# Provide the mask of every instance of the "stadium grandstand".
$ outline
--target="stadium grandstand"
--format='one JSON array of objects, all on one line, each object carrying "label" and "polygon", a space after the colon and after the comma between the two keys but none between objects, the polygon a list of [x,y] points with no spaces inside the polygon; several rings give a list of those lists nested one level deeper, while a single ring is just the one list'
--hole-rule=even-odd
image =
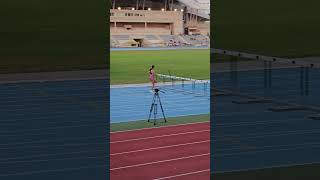
[{"label": "stadium grandstand", "polygon": [[110,0],[111,5],[110,14],[110,46],[114,48],[117,47],[157,47],[180,46],[210,46],[210,0]]}]

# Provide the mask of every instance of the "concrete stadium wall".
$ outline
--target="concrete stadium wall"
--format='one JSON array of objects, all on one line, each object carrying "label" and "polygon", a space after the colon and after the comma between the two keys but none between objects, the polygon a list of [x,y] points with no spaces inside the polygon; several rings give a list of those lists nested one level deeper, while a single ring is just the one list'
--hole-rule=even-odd
[{"label": "concrete stadium wall", "polygon": [[159,11],[137,10],[123,10],[111,9],[110,12],[111,13],[110,20],[110,31],[111,35],[120,35],[124,34],[135,35],[149,34],[162,35],[179,35],[184,33],[183,26],[183,13],[179,11]]}]

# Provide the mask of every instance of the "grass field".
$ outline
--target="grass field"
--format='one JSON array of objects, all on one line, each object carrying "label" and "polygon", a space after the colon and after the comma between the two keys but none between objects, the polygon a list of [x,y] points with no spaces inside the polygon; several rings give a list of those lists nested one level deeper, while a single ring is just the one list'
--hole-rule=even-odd
[{"label": "grass field", "polygon": [[[210,54],[209,49],[205,50],[176,50],[132,51],[112,51],[110,55],[110,64],[111,84],[145,83],[149,82],[148,75],[148,70],[153,63],[156,68],[156,73],[168,74],[168,69],[173,74],[177,76],[184,76],[199,79],[209,79],[210,75]],[[180,117],[168,118],[168,123],[159,123],[157,126],[161,126],[196,122],[209,121],[209,114],[205,115],[185,116]],[[111,131],[116,131],[138,129],[142,128],[153,127],[153,124],[145,121],[132,121],[134,122],[112,123],[111,126]]]},{"label": "grass field", "polygon": [[[210,117],[210,115],[208,114],[203,114],[205,115],[200,115],[184,116],[169,118],[167,118],[168,123],[164,123],[163,119],[159,119],[156,127],[171,125],[183,124],[188,123],[202,122],[209,121]],[[150,128],[154,127],[153,123],[149,123],[145,121],[147,120],[143,120],[139,121],[135,121],[118,123],[112,123],[110,126],[110,130],[111,132],[127,130],[131,130],[145,128]]]},{"label": "grass field", "polygon": [[104,1],[92,1],[77,0],[61,1],[63,0],[47,1],[35,0],[31,1],[17,0],[13,1],[7,0],[0,1],[0,18],[1,22],[0,35],[0,52],[1,58],[0,69],[0,73],[15,73],[28,72],[51,71],[73,70],[86,69],[98,69],[107,68],[109,64],[108,61],[106,47],[109,43],[108,38],[108,18],[107,14],[108,4]]},{"label": "grass field", "polygon": [[[211,47],[239,51],[255,53],[265,55],[285,57],[301,57],[320,56],[320,12],[318,8],[320,5],[320,1],[314,0],[308,0],[304,1],[298,0],[284,0],[280,1],[274,0],[257,1],[253,0],[245,0],[239,1],[235,0],[227,1],[220,0],[212,2],[211,10],[214,20],[211,24],[211,30],[214,34]],[[247,171],[219,173],[212,176],[212,178],[224,180],[243,179],[251,180],[256,179],[262,180],[277,179],[319,179],[319,164],[287,167]],[[223,57],[219,56],[220,60],[214,62],[220,62],[229,57]]]},{"label": "grass field", "polygon": [[274,0],[263,1],[249,0],[236,1],[238,0],[226,1],[221,0],[212,2],[211,10],[214,20],[211,24],[211,30],[214,34],[213,43],[212,47],[224,49],[258,53],[260,54],[287,57],[295,57],[320,56],[320,12],[318,8],[320,5],[320,1],[314,0],[308,0],[304,1],[298,0],[284,0],[280,1]]},{"label": "grass field", "polygon": [[320,165],[319,163],[313,163],[315,164],[301,165],[285,167],[281,167],[271,168],[256,170],[243,171],[235,172],[217,173],[213,175],[214,180],[215,179],[222,180],[234,180],[238,179],[255,180],[265,180],[278,179],[285,180],[289,179],[291,180],[312,179],[319,179],[320,175],[319,171]]},{"label": "grass field", "polygon": [[149,82],[148,75],[148,70],[150,66],[154,64],[156,69],[156,73],[168,74],[169,69],[173,75],[179,76],[190,77],[198,79],[209,79],[210,75],[210,52],[209,48],[208,50],[169,50],[141,51],[112,51],[110,55],[110,64],[111,84],[143,83]]}]

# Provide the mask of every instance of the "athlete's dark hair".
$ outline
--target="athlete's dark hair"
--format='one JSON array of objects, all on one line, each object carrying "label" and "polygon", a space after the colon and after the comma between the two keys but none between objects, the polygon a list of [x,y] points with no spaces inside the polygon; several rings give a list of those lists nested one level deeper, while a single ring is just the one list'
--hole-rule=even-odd
[{"label": "athlete's dark hair", "polygon": [[153,64],[149,70],[149,74],[151,74],[151,70],[155,67]]}]

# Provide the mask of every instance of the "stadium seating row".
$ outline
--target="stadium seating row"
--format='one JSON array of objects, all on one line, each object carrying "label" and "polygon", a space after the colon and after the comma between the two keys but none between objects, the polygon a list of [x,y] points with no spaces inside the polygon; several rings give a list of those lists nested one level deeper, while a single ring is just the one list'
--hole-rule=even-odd
[{"label": "stadium seating row", "polygon": [[143,35],[139,36],[135,35],[112,35],[110,39],[110,46],[113,47],[158,47],[179,46],[209,46],[210,44],[210,40],[209,36],[203,35],[199,34],[201,35]]}]

